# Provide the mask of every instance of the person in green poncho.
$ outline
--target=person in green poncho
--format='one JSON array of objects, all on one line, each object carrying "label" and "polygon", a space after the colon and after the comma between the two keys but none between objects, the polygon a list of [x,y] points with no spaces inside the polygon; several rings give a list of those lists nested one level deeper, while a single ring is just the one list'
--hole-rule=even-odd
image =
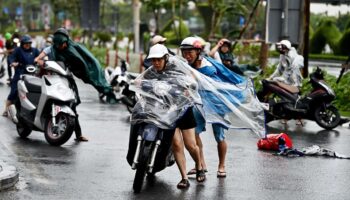
[{"label": "person in green poncho", "polygon": [[[86,83],[90,84],[101,94],[107,96],[107,103],[116,103],[117,101],[112,89],[112,88],[106,80],[103,73],[102,69],[97,59],[82,45],[72,41],[69,37],[68,31],[64,28],[60,28],[55,31],[53,38],[53,45],[46,48],[41,52],[39,56],[35,58],[35,62],[42,66],[44,57],[48,56],[49,60],[62,61],[70,70],[75,76],[81,79]],[[75,132],[76,134],[76,140],[81,141],[87,141],[87,139],[82,136],[77,114],[76,109],[74,109],[76,113],[77,117]],[[72,78],[71,82],[74,90],[76,94],[77,102],[76,106],[80,104],[80,100],[77,87],[74,80]]]}]

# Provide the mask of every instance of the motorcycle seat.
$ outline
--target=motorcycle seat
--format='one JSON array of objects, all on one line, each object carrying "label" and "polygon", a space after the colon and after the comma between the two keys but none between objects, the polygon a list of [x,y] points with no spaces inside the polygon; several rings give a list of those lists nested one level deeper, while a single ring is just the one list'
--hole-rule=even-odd
[{"label": "motorcycle seat", "polygon": [[280,82],[276,81],[276,84],[280,87],[294,94],[296,94],[300,92],[299,88],[295,86],[290,85]]},{"label": "motorcycle seat", "polygon": [[41,93],[41,78],[36,77],[31,75],[24,75],[23,78],[25,85],[27,88],[29,92]]}]

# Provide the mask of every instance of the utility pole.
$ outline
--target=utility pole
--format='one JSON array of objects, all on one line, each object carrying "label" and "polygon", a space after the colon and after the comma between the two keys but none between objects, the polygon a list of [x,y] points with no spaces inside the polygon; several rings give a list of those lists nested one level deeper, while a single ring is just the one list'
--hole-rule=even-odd
[{"label": "utility pole", "polygon": [[[269,13],[269,9],[265,9],[268,11],[266,12],[265,13],[265,31],[262,36],[263,40],[261,43],[260,53],[259,56],[259,60],[260,68],[264,71],[265,71],[268,61],[268,55],[269,45],[267,44],[268,40],[268,26],[266,25],[268,20]],[[267,6],[269,6],[269,2],[266,3],[268,3]],[[262,3],[263,0],[261,0]]]},{"label": "utility pole", "polygon": [[133,0],[133,20],[134,38],[134,53],[139,53],[140,49],[140,15],[140,4],[139,0]]},{"label": "utility pole", "polygon": [[283,0],[283,9],[281,19],[282,17],[282,37],[283,39],[287,39],[289,38],[288,31],[289,31],[288,28],[288,16],[289,18],[288,9],[288,0]]}]

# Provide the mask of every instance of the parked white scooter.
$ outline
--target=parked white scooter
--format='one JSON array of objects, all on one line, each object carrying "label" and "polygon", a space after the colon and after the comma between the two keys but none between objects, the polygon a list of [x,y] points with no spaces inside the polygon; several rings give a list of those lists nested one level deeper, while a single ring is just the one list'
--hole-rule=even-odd
[{"label": "parked white scooter", "polygon": [[[65,69],[64,64],[59,64],[54,61],[46,61],[44,65],[44,69],[47,73],[40,78],[29,74],[22,75],[21,79],[18,83],[18,90],[19,102],[16,103],[17,117],[17,131],[20,137],[24,138],[28,137],[33,130],[44,132],[47,142],[52,145],[59,146],[68,141],[74,130],[76,116],[73,109],[76,100],[74,92],[68,79],[72,76],[68,69]],[[27,72],[34,74],[36,69],[34,66],[26,67]]]},{"label": "parked white scooter", "polygon": [[121,90],[122,92],[123,87],[122,83],[128,81],[127,75],[128,73],[127,71],[129,67],[129,64],[123,59],[120,61],[121,65],[114,68],[110,66],[107,66],[104,71],[106,80],[112,87],[117,99],[120,100],[122,97]]},{"label": "parked white scooter", "polygon": [[[136,103],[136,96],[134,91],[129,90],[129,86],[133,81],[139,74],[137,73],[133,73],[128,71],[129,67],[129,65],[125,60],[121,59],[121,65],[114,68],[109,66],[105,68],[105,77],[108,82],[112,87],[117,99],[119,100],[126,105],[129,112],[131,112],[131,110],[134,106]],[[103,100],[104,96],[105,95],[101,94],[99,99]]]}]

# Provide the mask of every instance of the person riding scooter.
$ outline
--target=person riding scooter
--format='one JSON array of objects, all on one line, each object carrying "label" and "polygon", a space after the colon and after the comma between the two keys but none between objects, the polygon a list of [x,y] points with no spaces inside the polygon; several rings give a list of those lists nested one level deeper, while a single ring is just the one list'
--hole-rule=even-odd
[{"label": "person riding scooter", "polygon": [[[200,102],[200,98],[197,89],[197,84],[195,80],[192,76],[191,68],[181,59],[174,56],[170,56],[166,46],[157,44],[151,47],[148,57],[152,61],[152,66],[148,69],[135,80],[135,90],[140,96],[139,100],[133,110],[131,119],[132,127],[130,138],[128,157],[129,164],[132,165],[132,158],[138,154],[135,149],[136,138],[140,131],[135,131],[135,127],[139,127],[139,124],[155,125],[157,129],[162,129],[163,133],[163,138],[171,136],[175,133],[174,137],[167,141],[168,147],[170,149],[171,139],[185,144],[191,155],[197,164],[197,181],[201,182],[205,180],[205,175],[199,164],[200,158],[199,149],[195,140],[195,133],[194,129],[196,125],[193,114],[192,109],[195,102]],[[181,189],[189,187],[189,183],[185,170],[181,174],[182,178],[177,187]],[[182,160],[178,160],[178,155],[182,148],[177,148],[173,141],[173,150],[176,161],[178,165],[182,163]],[[138,179],[136,174],[134,184],[134,190],[139,192],[142,182],[138,185]],[[136,157],[134,162],[142,167],[141,160]],[[143,136],[146,129],[141,129]],[[162,159],[156,155],[156,164],[158,159]],[[140,150],[140,159],[143,154]],[[164,168],[157,167],[158,171]],[[160,142],[164,144],[162,140]],[[138,170],[141,168],[135,168]]]},{"label": "person riding scooter", "polygon": [[282,40],[275,45],[280,54],[279,62],[274,72],[267,80],[263,80],[263,87],[262,91],[258,92],[258,97],[260,101],[263,101],[266,95],[269,93],[268,88],[266,88],[267,81],[273,81],[281,83],[293,90],[297,90],[299,93],[303,78],[301,74],[300,70],[304,65],[304,60],[303,56],[299,55],[294,47],[292,47],[290,41],[286,40]]},{"label": "person riding scooter", "polygon": [[31,37],[29,35],[25,35],[21,37],[20,43],[20,47],[17,47],[8,59],[9,59],[9,63],[11,67],[15,68],[15,73],[11,82],[11,90],[6,102],[5,109],[3,116],[7,116],[9,106],[14,103],[17,99],[18,97],[17,84],[19,80],[21,75],[25,73],[25,68],[27,65],[31,65],[35,63],[34,62],[35,57],[39,55],[39,53],[38,49],[31,47],[32,41]]}]

